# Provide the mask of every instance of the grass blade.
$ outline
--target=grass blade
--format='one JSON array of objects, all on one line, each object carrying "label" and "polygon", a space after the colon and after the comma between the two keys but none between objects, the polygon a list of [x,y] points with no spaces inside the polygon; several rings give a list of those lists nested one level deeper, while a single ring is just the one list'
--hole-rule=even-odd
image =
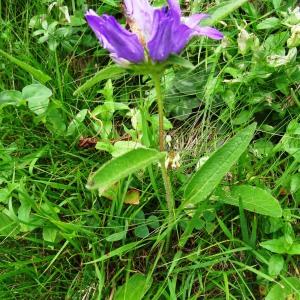
[{"label": "grass blade", "polygon": [[0,55],[4,56],[6,58],[11,62],[15,64],[24,70],[32,75],[35,79],[44,84],[52,79],[51,78],[51,77],[41,71],[22,61],[14,57],[0,49]]},{"label": "grass blade", "polygon": [[78,88],[77,88],[73,94],[75,96],[89,89],[98,83],[104,80],[111,79],[118,77],[126,73],[125,69],[116,65],[106,67],[98,72],[91,78]]}]

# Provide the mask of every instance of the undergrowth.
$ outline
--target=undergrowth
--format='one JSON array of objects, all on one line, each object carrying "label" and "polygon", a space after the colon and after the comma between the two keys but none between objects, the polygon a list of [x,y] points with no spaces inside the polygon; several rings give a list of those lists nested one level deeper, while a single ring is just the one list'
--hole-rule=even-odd
[{"label": "undergrowth", "polygon": [[[145,142],[146,135],[150,146],[157,143],[157,110],[152,82],[148,76],[114,75],[74,96],[74,92],[98,71],[112,64],[82,18],[87,8],[114,15],[123,22],[119,1],[47,1],[11,0],[0,2],[0,148],[0,299],[279,299],[300,299],[300,244],[299,227],[300,177],[299,173],[300,125],[299,121],[300,105],[299,33],[300,17],[296,1],[248,1],[216,25],[226,35],[221,44],[204,38],[193,41],[183,54],[195,67],[192,71],[176,65],[165,73],[163,84],[166,101],[166,124],[170,174],[177,208],[182,203],[184,192],[182,187],[213,153],[249,124],[257,122],[257,129],[252,142],[215,191],[204,201],[187,207],[170,223],[160,171],[155,164],[119,181],[112,193],[101,195],[86,188],[90,174],[106,162],[128,150],[131,141]],[[275,216],[274,206],[268,206],[266,198],[254,193],[249,200],[228,198],[225,194],[237,187],[250,186],[264,191],[280,206],[281,216]],[[211,12],[223,5],[222,1],[181,1],[186,13],[202,11]],[[105,107],[110,100],[118,104],[107,119]],[[30,103],[36,88],[40,94],[37,107]],[[27,65],[23,66],[4,55],[3,51]],[[28,70],[28,66],[42,71],[43,75]],[[165,1],[155,1],[159,5]]]}]

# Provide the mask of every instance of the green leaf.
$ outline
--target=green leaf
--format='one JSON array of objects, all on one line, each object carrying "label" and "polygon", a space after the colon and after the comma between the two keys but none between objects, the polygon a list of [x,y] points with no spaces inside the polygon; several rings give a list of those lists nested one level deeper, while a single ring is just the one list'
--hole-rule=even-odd
[{"label": "green leaf", "polygon": [[284,260],[283,256],[279,255],[272,255],[269,261],[268,267],[268,271],[269,275],[274,276],[278,276],[282,270],[284,266]]},{"label": "green leaf", "polygon": [[300,243],[294,242],[290,247],[287,252],[287,254],[292,255],[300,255]]},{"label": "green leaf", "polygon": [[168,63],[173,65],[177,65],[188,69],[194,69],[195,67],[190,61],[180,56],[172,54],[168,59],[167,62]]},{"label": "green leaf", "polygon": [[66,134],[66,126],[64,117],[62,113],[62,110],[56,107],[56,105],[52,103],[49,104],[46,114],[46,118],[47,122],[46,125],[49,131],[50,130],[55,136],[60,135],[62,136]]},{"label": "green leaf", "polygon": [[291,178],[290,183],[290,190],[292,194],[296,193],[300,188],[300,174],[298,173],[291,175],[290,180]]},{"label": "green leaf", "polygon": [[111,242],[119,241],[124,239],[126,236],[127,232],[126,230],[124,231],[119,232],[109,235],[111,236],[106,237],[106,241]]},{"label": "green leaf", "polygon": [[100,82],[109,79],[117,78],[121,76],[126,73],[125,69],[116,65],[112,65],[105,68],[96,73],[92,78],[87,81],[82,85],[78,88],[77,88],[73,94],[75,96],[89,89]]},{"label": "green leaf", "polygon": [[279,7],[280,8],[282,1],[283,0],[272,0],[273,4],[273,5],[276,11]]},{"label": "green leaf", "polygon": [[260,30],[275,29],[281,26],[281,22],[278,18],[274,17],[271,17],[264,20],[257,25],[257,29]]},{"label": "green leaf", "polygon": [[84,109],[80,111],[70,123],[67,130],[67,136],[73,135],[76,131],[76,129],[78,129],[80,125],[84,120],[86,116],[88,111],[87,109]]},{"label": "green leaf", "polygon": [[19,105],[22,99],[23,99],[22,94],[21,92],[14,90],[8,90],[0,93],[0,105]]},{"label": "green leaf", "polygon": [[133,141],[117,141],[112,147],[111,155],[114,157],[118,157],[121,156],[126,153],[131,151],[132,150],[140,148],[143,148],[143,146],[141,143]]},{"label": "green leaf", "polygon": [[11,192],[8,188],[1,188],[0,191],[0,203],[7,203],[9,199]]},{"label": "green leaf", "polygon": [[153,163],[157,162],[165,157],[165,153],[150,149],[138,148],[140,149],[133,150],[123,155],[113,159],[109,161],[98,169],[88,180],[87,188],[92,190],[97,189],[99,190],[100,194],[112,185],[117,182],[121,179],[139,170],[144,168]]},{"label": "green leaf", "polygon": [[289,124],[287,128],[287,132],[284,135],[281,140],[282,147],[284,151],[288,152],[291,155],[298,161],[300,161],[300,123],[298,123],[294,118]]},{"label": "green leaf", "polygon": [[210,13],[211,17],[206,19],[201,22],[202,25],[209,26],[215,25],[218,22],[224,19],[233,12],[245,3],[248,1],[246,0],[230,0],[232,1],[228,1],[224,4],[216,8],[216,10],[212,13]]},{"label": "green leaf", "polygon": [[249,119],[250,121],[253,115],[253,112],[249,110],[245,110],[247,109],[243,110],[232,120],[232,124],[235,125],[241,125],[249,122]]},{"label": "green leaf", "polygon": [[213,154],[197,172],[192,178],[186,187],[184,193],[184,205],[197,203],[205,200],[210,195],[233,165],[237,162],[239,158],[247,148],[252,138],[256,128],[256,124],[254,123],[241,131]]},{"label": "green leaf", "polygon": [[28,225],[30,222],[31,206],[32,205],[23,199],[21,202],[21,204],[18,210],[18,218],[20,222],[20,230],[23,232],[27,232],[31,230],[30,226]]},{"label": "green leaf", "polygon": [[150,287],[152,283],[152,279],[148,280],[146,276],[141,274],[135,274],[127,280],[127,281],[123,286],[119,287],[115,295],[114,300],[142,300],[145,294]]},{"label": "green leaf", "polygon": [[13,236],[19,232],[19,227],[15,224],[17,223],[5,214],[1,212],[0,213],[0,236],[2,235],[9,236]]},{"label": "green leaf", "polygon": [[150,228],[155,229],[159,228],[160,224],[159,226],[159,220],[157,216],[153,215],[149,216],[147,220],[147,224]]},{"label": "green leaf", "polygon": [[288,277],[290,278],[286,278],[279,283],[274,285],[266,297],[265,300],[285,300],[283,299],[289,300],[287,299],[294,300],[300,300],[300,279],[296,277]]},{"label": "green leaf", "polygon": [[260,159],[272,155],[273,149],[274,149],[274,145],[270,140],[265,138],[260,138],[262,139],[257,139],[253,145],[252,150],[253,154]]},{"label": "green leaf", "polygon": [[250,211],[260,214],[278,218],[282,216],[282,210],[280,205],[278,201],[267,191],[263,189],[257,187],[246,185],[241,185],[239,186],[234,186],[229,194],[223,191],[218,191],[217,194],[219,200],[228,204],[236,206],[239,206],[239,199],[241,199],[243,204],[243,209]]},{"label": "green leaf", "polygon": [[44,84],[52,79],[51,78],[51,77],[39,70],[20,60],[14,57],[0,49],[0,55],[4,56],[6,58],[11,62],[17,65],[24,70],[29,73],[37,80]]},{"label": "green leaf", "polygon": [[268,240],[260,243],[260,246],[274,253],[280,254],[284,254],[287,253],[288,249],[291,246],[287,244],[285,238],[283,237],[281,237],[277,239]]},{"label": "green leaf", "polygon": [[108,5],[118,8],[120,4],[119,1],[113,0],[102,0],[102,2]]},{"label": "green leaf", "polygon": [[35,113],[35,114],[39,115],[45,112],[47,109],[49,102],[49,98],[52,94],[52,91],[45,86],[41,84],[32,84],[23,88],[22,93],[23,98],[27,100],[29,109]]},{"label": "green leaf", "polygon": [[97,150],[109,152],[110,153],[114,151],[114,146],[108,141],[101,141],[97,142],[97,143],[95,147]]},{"label": "green leaf", "polygon": [[149,236],[149,231],[148,227],[144,224],[139,224],[136,228],[135,226],[134,232],[135,236],[141,238],[147,238],[145,237]]},{"label": "green leaf", "polygon": [[52,227],[43,227],[43,237],[44,241],[51,242],[49,243],[54,243],[56,239],[58,231],[56,228]]},{"label": "green leaf", "polygon": [[101,257],[91,261],[90,261],[85,264],[92,264],[108,260],[109,259],[116,256],[121,256],[131,251],[135,250],[135,251],[139,248],[141,248],[145,246],[145,243],[144,243],[140,241],[136,242],[132,242],[127,244],[102,255]]}]

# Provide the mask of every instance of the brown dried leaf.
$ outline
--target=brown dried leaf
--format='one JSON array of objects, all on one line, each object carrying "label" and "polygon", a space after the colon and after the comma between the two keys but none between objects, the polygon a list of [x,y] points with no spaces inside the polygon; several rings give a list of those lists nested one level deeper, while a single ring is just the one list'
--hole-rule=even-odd
[{"label": "brown dried leaf", "polygon": [[93,137],[82,137],[81,135],[78,145],[79,148],[89,149],[87,148],[94,148],[96,145],[98,141],[98,139]]}]

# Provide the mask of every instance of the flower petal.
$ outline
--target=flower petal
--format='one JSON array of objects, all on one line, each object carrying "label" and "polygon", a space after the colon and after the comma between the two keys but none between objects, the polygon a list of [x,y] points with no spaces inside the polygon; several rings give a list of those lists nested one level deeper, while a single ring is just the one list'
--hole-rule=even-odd
[{"label": "flower petal", "polygon": [[214,28],[210,27],[204,27],[198,26],[193,29],[195,30],[193,35],[195,36],[199,35],[204,36],[206,36],[213,39],[218,40],[223,39],[224,35],[221,32]]},{"label": "flower petal", "polygon": [[187,44],[194,31],[184,24],[180,22],[180,19],[179,19],[171,13],[165,11],[165,8],[159,10],[155,10],[154,17],[152,38],[148,43],[149,54],[152,60],[157,61],[163,61],[167,59],[171,54],[179,54]]},{"label": "flower petal", "polygon": [[181,10],[180,5],[178,0],[168,0],[168,4],[169,8],[175,12],[180,16],[181,16]]},{"label": "flower petal", "polygon": [[125,12],[130,24],[132,31],[140,31],[141,34],[146,41],[148,41],[151,35],[152,29],[153,20],[154,12],[154,8],[149,4],[148,0],[124,0],[125,8]]},{"label": "flower petal", "polygon": [[109,51],[115,60],[127,60],[134,63],[138,63],[144,60],[144,49],[137,36],[125,29],[118,23],[114,17],[106,15],[98,16],[94,11],[90,10],[86,13],[86,18],[89,25],[94,32],[98,38],[103,47]]},{"label": "flower petal", "polygon": [[201,13],[202,14],[194,14],[189,17],[188,17],[184,19],[184,23],[191,28],[193,28],[197,26],[199,22],[205,18],[208,18],[209,16],[209,15]]}]

